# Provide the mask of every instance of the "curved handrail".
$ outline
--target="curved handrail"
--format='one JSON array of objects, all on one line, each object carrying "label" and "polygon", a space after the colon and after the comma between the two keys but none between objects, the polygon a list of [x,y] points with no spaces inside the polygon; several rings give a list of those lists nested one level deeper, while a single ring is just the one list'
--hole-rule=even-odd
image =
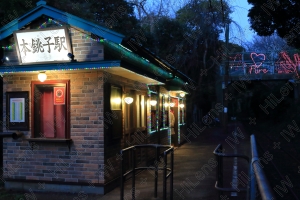
[{"label": "curved handrail", "polygon": [[[222,153],[222,144],[219,144],[215,149],[213,152],[213,153],[217,158],[218,165],[217,170],[216,176],[217,180],[215,184],[215,187],[218,191],[223,192],[246,192],[249,190],[246,188],[236,188],[230,187],[232,188],[227,188],[223,187],[223,157],[238,157],[244,159],[249,163],[249,159],[250,160],[248,156],[240,154],[228,154]],[[220,195],[219,196],[220,198]]]},{"label": "curved handrail", "polygon": [[[253,135],[251,135],[251,144],[252,160],[251,164],[253,168],[253,172],[250,173],[254,173],[257,181],[258,186],[261,196],[263,200],[268,200],[270,199],[275,200],[275,196],[266,177],[264,172],[261,167],[259,163],[259,158],[257,150],[255,136]],[[256,192],[251,192],[251,194],[254,194]],[[256,188],[250,188],[253,190]]]},{"label": "curved handrail", "polygon": [[[215,188],[220,191],[229,192],[238,192],[237,189],[235,188],[229,188],[219,187],[218,185],[218,181],[216,181]],[[247,188],[239,188],[238,190],[244,192],[248,191],[247,190]]]},{"label": "curved handrail", "polygon": [[[120,196],[121,200],[123,200],[124,196],[124,180],[127,175],[132,173],[132,197],[134,200],[135,196],[135,171],[137,170],[154,169],[155,171],[155,199],[157,196],[157,184],[158,172],[159,170],[163,170],[163,199],[166,199],[166,194],[167,190],[166,188],[167,184],[166,183],[166,179],[170,177],[170,199],[173,199],[173,172],[174,156],[173,151],[174,153],[174,147],[169,145],[149,144],[145,144],[141,145],[136,145],[123,149],[120,152],[122,158],[124,152],[129,151],[131,151],[132,159],[132,169],[126,172],[123,172],[123,159],[121,159],[121,188],[120,186],[121,191]],[[153,166],[145,167],[136,167],[136,162],[135,153],[134,153],[137,148],[155,148],[156,150],[156,159],[155,157],[156,163],[159,159],[158,157],[159,153],[159,149],[162,148],[167,148],[163,153],[164,167],[158,167],[157,165]],[[167,156],[170,152],[171,157],[171,161],[170,168],[167,167]],[[167,175],[167,171],[169,172]]]}]

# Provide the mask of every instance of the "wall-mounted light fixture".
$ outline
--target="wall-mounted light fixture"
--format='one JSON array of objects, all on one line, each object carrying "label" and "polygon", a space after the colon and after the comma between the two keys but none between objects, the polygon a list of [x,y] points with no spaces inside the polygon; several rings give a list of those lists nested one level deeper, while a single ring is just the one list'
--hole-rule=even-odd
[{"label": "wall-mounted light fixture", "polygon": [[129,96],[126,96],[124,99],[125,103],[127,104],[131,104],[133,102],[133,98]]},{"label": "wall-mounted light fixture", "polygon": [[157,103],[157,101],[155,100],[150,100],[150,104],[151,106],[155,106]]},{"label": "wall-mounted light fixture", "polygon": [[70,59],[71,62],[75,62],[78,61],[74,59],[75,56],[71,53],[68,53],[67,55]]},{"label": "wall-mounted light fixture", "polygon": [[165,103],[164,106],[167,107],[169,106],[169,103]]},{"label": "wall-mounted light fixture", "polygon": [[121,103],[121,98],[113,98],[112,101],[113,102],[118,105]]},{"label": "wall-mounted light fixture", "polygon": [[40,72],[38,75],[38,79],[42,82],[44,82],[47,78],[47,76],[45,72]]},{"label": "wall-mounted light fixture", "polygon": [[175,105],[174,101],[173,103],[172,101],[169,105],[171,106],[169,107],[174,107]]},{"label": "wall-mounted light fixture", "polygon": [[0,61],[0,64],[4,64],[4,63],[9,61],[9,58],[8,57],[4,57],[6,58],[2,58]]},{"label": "wall-mounted light fixture", "polygon": [[185,97],[185,93],[183,92],[182,91],[179,95],[182,97]]},{"label": "wall-mounted light fixture", "polygon": [[181,108],[184,108],[184,104],[179,104],[180,109]]}]

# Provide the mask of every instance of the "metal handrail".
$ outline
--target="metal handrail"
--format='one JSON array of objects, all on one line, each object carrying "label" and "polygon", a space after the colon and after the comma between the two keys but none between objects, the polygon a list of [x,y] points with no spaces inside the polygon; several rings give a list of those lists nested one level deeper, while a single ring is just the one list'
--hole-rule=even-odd
[{"label": "metal handrail", "polygon": [[[135,178],[136,170],[154,169],[155,171],[155,181],[154,194],[155,198],[157,198],[158,176],[158,172],[159,170],[163,170],[163,199],[166,199],[167,195],[167,180],[170,176],[170,199],[172,200],[173,198],[173,173],[174,167],[173,169],[174,161],[174,147],[172,146],[167,145],[149,144],[145,144],[143,145],[135,145],[121,150],[121,156],[123,156],[123,153],[127,151],[131,151],[132,161],[132,169],[126,172],[125,172],[123,167],[124,163],[124,159],[121,159],[121,176],[120,199],[123,200],[124,198],[124,183],[127,175],[132,174],[132,199],[135,199]],[[135,152],[136,148],[155,148],[156,150],[156,156],[155,160],[158,164],[159,158],[159,153],[160,148],[167,148],[163,153],[164,167],[158,167],[158,165],[157,164],[153,167],[136,167],[136,161]],[[171,153],[171,159],[170,168],[167,167],[167,155]],[[168,175],[167,171],[169,171]]]},{"label": "metal handrail", "polygon": [[[259,158],[257,150],[255,136],[253,135],[251,135],[251,144],[252,160],[251,165],[253,168],[253,170],[251,170],[251,177],[256,177],[257,184],[259,189],[259,191],[263,200],[270,200],[270,199],[274,200],[276,199],[274,194],[266,177],[264,172],[260,166],[259,162]],[[256,190],[255,183],[254,183],[250,186],[254,185],[254,187],[251,187],[250,198],[252,200],[254,200],[256,195]]]},{"label": "metal handrail", "polygon": [[226,154],[221,151],[223,151],[222,144],[219,144],[213,152],[213,153],[216,157],[218,164],[216,174],[217,181],[216,182],[215,187],[219,192],[220,193],[219,198],[221,197],[222,192],[246,192],[249,190],[246,188],[224,188],[223,185],[223,157],[238,157],[244,159],[249,163],[249,157],[241,154]]}]

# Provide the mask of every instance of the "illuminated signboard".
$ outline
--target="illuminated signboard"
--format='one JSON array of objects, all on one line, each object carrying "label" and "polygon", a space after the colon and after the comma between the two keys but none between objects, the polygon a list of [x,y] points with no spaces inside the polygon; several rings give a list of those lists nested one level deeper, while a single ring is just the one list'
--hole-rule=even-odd
[{"label": "illuminated signboard", "polygon": [[14,37],[16,44],[20,63],[24,64],[27,63],[55,62],[60,61],[68,61],[69,59],[67,55],[68,53],[72,53],[67,27],[56,27],[54,28],[49,28],[34,30],[27,30],[17,31],[14,33]]}]

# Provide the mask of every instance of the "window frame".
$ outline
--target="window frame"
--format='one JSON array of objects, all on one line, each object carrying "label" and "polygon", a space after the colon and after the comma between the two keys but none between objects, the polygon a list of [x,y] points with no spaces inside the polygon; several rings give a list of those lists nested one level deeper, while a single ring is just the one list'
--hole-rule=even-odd
[{"label": "window frame", "polygon": [[[9,130],[17,130],[28,131],[30,127],[29,126],[29,91],[7,91],[6,94],[6,129]],[[10,100],[16,98],[23,98],[24,100],[24,113],[25,121],[23,122],[10,122],[11,106]]]},{"label": "window frame", "polygon": [[[159,130],[157,129],[160,129],[158,122],[158,116],[159,118],[157,111],[158,113],[158,106],[159,106],[158,102],[159,94],[156,92],[152,91],[151,90],[150,95],[149,101],[153,100],[157,100],[155,101],[157,102],[155,106],[153,106],[150,104],[149,103],[150,109],[150,132],[154,132]],[[153,111],[155,111],[155,115],[153,117],[152,112]],[[153,122],[155,122],[155,126],[153,127],[152,128]],[[154,108],[156,109],[152,109],[152,107]]]},{"label": "window frame", "polygon": [[66,105],[65,108],[65,119],[66,123],[65,132],[65,137],[63,138],[56,138],[58,137],[52,138],[42,138],[46,140],[61,139],[70,139],[70,80],[47,80],[43,82],[37,81],[31,81],[31,95],[30,93],[31,101],[31,138],[41,139],[40,138],[42,137],[36,137],[35,134],[34,130],[35,116],[35,106],[34,108],[35,100],[35,88],[39,86],[45,85],[49,85],[53,87],[60,86],[60,88],[63,84],[65,88],[66,99],[65,100]]},{"label": "window frame", "polygon": [[[143,131],[147,129],[147,94],[143,92],[139,91],[129,90],[125,90],[123,98],[123,100],[126,94],[130,94],[133,98],[133,102],[131,104],[127,104],[123,101],[124,103],[124,114],[125,118],[124,121],[125,125],[124,126],[125,130],[125,134],[127,134],[132,133],[138,130]],[[142,95],[144,98],[144,104],[145,105],[141,106],[141,99]],[[142,106],[144,111],[142,113]],[[139,116],[138,118],[137,116],[138,114]],[[144,124],[144,126],[141,125]],[[139,121],[138,120],[139,117]]]},{"label": "window frame", "polygon": [[[146,130],[147,124],[146,120],[147,118],[147,111],[146,98],[146,94],[139,92],[135,92],[135,101],[134,112],[136,115],[135,119],[135,123],[134,125],[136,130]],[[144,99],[142,103],[141,99],[142,100],[142,95]],[[141,125],[143,124],[144,126]],[[143,102],[143,106],[142,105]]]}]

